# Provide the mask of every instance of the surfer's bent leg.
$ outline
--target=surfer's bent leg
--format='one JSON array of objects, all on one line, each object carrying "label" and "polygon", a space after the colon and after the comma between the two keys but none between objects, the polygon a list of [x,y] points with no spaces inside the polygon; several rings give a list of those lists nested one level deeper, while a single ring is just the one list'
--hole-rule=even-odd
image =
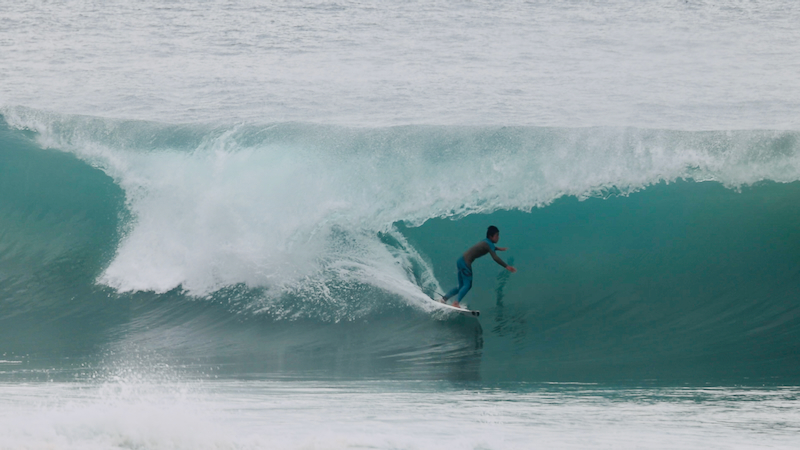
[{"label": "surfer's bent leg", "polygon": [[471,268],[466,265],[466,261],[461,257],[458,262],[459,274],[459,286],[457,302],[460,303],[464,296],[468,293],[472,286],[472,272]]},{"label": "surfer's bent leg", "polygon": [[[458,286],[450,290],[443,298],[445,301],[457,295],[463,288],[465,282],[463,278],[462,271],[462,267],[466,268],[466,264],[462,256],[457,262]],[[471,285],[471,278],[470,283]]]}]

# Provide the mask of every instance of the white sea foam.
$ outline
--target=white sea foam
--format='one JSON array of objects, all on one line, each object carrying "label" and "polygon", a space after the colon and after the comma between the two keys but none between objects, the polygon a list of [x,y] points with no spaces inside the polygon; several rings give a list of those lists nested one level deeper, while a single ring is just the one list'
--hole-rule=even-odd
[{"label": "white sea foam", "polygon": [[606,391],[589,386],[552,385],[527,391],[495,389],[452,389],[440,384],[406,385],[400,383],[212,382],[132,383],[118,379],[101,385],[60,383],[0,386],[7,400],[0,405],[0,448],[114,449],[119,448],[173,449],[344,448],[484,448],[489,449],[582,448],[763,448],[788,449],[796,447],[800,418],[792,404],[796,389],[641,389]]}]

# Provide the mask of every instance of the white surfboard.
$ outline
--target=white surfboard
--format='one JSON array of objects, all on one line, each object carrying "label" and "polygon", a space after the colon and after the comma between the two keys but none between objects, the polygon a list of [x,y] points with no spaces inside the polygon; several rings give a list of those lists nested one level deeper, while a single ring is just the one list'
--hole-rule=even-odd
[{"label": "white surfboard", "polygon": [[477,317],[480,315],[480,311],[474,310],[469,310],[465,308],[461,308],[452,306],[452,305],[439,302],[439,300],[429,299],[444,309],[460,313],[460,314]]}]

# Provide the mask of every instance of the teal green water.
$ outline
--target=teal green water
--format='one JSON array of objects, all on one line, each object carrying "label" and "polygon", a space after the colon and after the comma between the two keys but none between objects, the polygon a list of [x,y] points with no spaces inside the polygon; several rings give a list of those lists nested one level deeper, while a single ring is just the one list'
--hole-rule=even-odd
[{"label": "teal green water", "polygon": [[[459,229],[477,229],[489,222],[501,224],[501,244],[509,247],[519,274],[510,276],[488,261],[480,261],[469,306],[480,309],[485,338],[483,373],[494,377],[524,380],[528,377],[591,380],[606,377],[701,379],[783,376],[796,376],[800,276],[798,235],[800,184],[781,185],[770,183],[733,192],[716,183],[681,182],[653,186],[630,196],[578,201],[570,197],[530,213],[502,212],[455,221],[437,220],[419,228],[404,230],[418,247],[430,254],[446,254],[446,249],[464,247],[468,238],[457,235]],[[453,262],[442,259],[433,264],[437,274],[454,273]]]},{"label": "teal green water", "polygon": [[[796,382],[800,376],[800,201],[800,182],[784,180],[798,151],[794,134],[753,133],[719,139],[683,133],[680,142],[717,143],[721,162],[686,166],[700,178],[748,178],[741,172],[749,166],[778,178],[737,185],[666,178],[614,184],[613,179],[642,179],[619,173],[579,195],[558,187],[558,173],[580,180],[570,167],[543,169],[559,160],[577,165],[598,137],[583,129],[573,152],[556,160],[546,158],[569,140],[570,130],[533,130],[395,129],[360,132],[297,126],[248,130],[234,148],[214,149],[203,130],[133,123],[126,136],[77,127],[51,133],[0,128],[0,339],[3,343],[4,377],[28,379],[68,378],[114,366],[179,365],[189,372],[206,373],[213,367],[226,377],[442,379],[495,383],[547,381],[693,383]],[[412,287],[431,296],[455,283],[455,261],[461,251],[480,239],[489,223],[501,228],[501,242],[519,272],[511,276],[486,258],[475,263],[475,283],[466,303],[482,312],[480,320],[433,315],[402,294]],[[343,184],[349,193],[365,190],[366,213],[348,196],[338,205],[294,202],[297,212],[279,202],[291,192],[314,187],[308,178],[288,191],[251,181],[247,166],[229,162],[245,155],[244,161],[274,181],[273,165],[307,170],[329,191]],[[401,197],[389,197],[392,188],[402,189],[401,176],[376,187],[370,183],[398,170],[415,180],[415,160],[457,172],[451,182],[431,186],[414,211]],[[290,282],[275,281],[266,262],[237,247],[265,248],[271,264],[286,254],[321,268]],[[626,171],[657,159],[654,150],[632,163],[641,146],[654,146],[646,131],[627,132]],[[523,169],[539,167],[540,174],[514,173],[512,186],[488,166],[506,164],[515,157]],[[332,138],[330,164],[321,168],[307,159]],[[465,192],[444,190],[447,185],[462,185],[457,170],[472,172],[476,185]],[[189,206],[164,207],[159,201],[181,188],[179,182],[190,183],[180,195]],[[275,224],[293,227],[276,247],[259,247],[267,235],[285,232]],[[158,277],[179,266],[185,281],[163,287]],[[249,197],[235,196],[237,183],[251,190],[275,189],[277,201],[262,190]],[[460,145],[480,166],[457,166]],[[227,264],[192,250],[205,245]],[[161,216],[179,224],[175,231],[158,225]],[[732,147],[747,147],[746,158],[730,156]],[[199,179],[179,177],[192,168],[204,173]],[[150,263],[161,268],[155,278],[142,270]],[[252,223],[236,236],[226,226]],[[334,211],[318,220],[313,214],[326,207]],[[190,234],[201,228],[210,245]],[[376,216],[389,221],[381,227],[370,225]],[[502,196],[511,188],[530,194]],[[605,141],[607,155],[619,140]],[[192,197],[205,184],[215,188]],[[153,261],[131,257],[137,255],[155,255]],[[536,140],[528,158],[526,144]],[[265,216],[246,216],[253,209]],[[389,263],[369,267],[372,260]]]}]

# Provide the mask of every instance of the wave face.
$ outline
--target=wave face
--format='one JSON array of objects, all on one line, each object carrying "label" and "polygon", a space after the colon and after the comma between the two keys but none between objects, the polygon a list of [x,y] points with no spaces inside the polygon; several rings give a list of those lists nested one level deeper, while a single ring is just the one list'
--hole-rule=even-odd
[{"label": "wave face", "polygon": [[[442,127],[347,128],[296,123],[261,125],[177,125],[60,115],[20,108],[6,109],[0,131],[0,222],[0,336],[19,361],[50,355],[93,359],[95,365],[132,364],[160,358],[223,365],[232,375],[294,373],[355,377],[377,376],[503,380],[800,377],[796,355],[800,347],[800,182],[800,133],[785,130],[696,132],[620,128]],[[468,246],[482,238],[487,224],[497,225],[519,274],[511,275],[480,259],[468,305],[483,311],[480,321],[440,314],[425,298],[448,289],[455,280],[455,258]]]}]

